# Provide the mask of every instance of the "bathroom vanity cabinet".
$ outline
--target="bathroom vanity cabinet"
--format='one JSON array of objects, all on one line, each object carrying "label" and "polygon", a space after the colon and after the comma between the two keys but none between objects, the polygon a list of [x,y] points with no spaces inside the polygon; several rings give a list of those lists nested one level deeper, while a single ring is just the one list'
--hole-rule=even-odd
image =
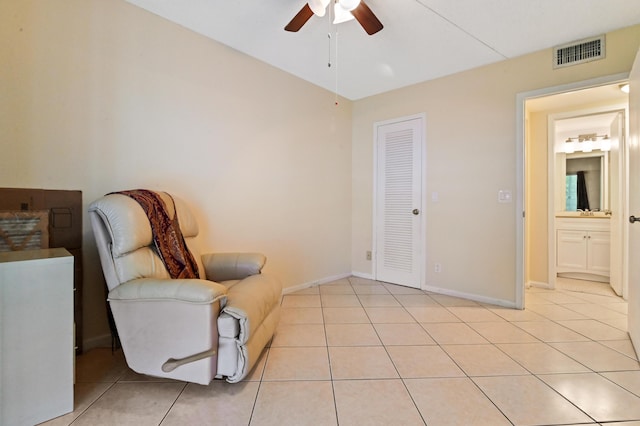
[{"label": "bathroom vanity cabinet", "polygon": [[573,274],[582,274],[574,277],[585,278],[584,274],[593,275],[594,279],[604,281],[610,277],[610,223],[608,217],[577,217],[575,218],[556,218],[556,272],[570,277]]}]

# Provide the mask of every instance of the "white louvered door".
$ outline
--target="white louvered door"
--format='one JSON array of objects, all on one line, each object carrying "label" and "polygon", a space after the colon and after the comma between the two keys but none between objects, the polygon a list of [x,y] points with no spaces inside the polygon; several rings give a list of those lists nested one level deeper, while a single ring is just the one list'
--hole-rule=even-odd
[{"label": "white louvered door", "polygon": [[424,117],[416,117],[376,126],[376,188],[375,223],[375,266],[374,275],[377,280],[421,289],[424,263],[423,248],[424,244],[423,187],[423,139]]}]

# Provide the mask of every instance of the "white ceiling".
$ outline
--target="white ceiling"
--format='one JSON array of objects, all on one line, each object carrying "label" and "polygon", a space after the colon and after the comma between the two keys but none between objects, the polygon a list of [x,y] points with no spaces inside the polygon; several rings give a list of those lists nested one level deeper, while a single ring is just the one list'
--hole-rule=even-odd
[{"label": "white ceiling", "polygon": [[[328,14],[321,18],[314,16],[296,33],[285,32],[283,28],[305,4],[305,0],[126,0],[131,3],[331,91],[337,90],[340,95],[353,100],[469,69],[640,23],[640,0],[364,0],[386,27],[374,36],[368,36],[355,20],[332,27]],[[332,67],[327,67],[331,53]],[[336,39],[338,55],[335,61]]]}]

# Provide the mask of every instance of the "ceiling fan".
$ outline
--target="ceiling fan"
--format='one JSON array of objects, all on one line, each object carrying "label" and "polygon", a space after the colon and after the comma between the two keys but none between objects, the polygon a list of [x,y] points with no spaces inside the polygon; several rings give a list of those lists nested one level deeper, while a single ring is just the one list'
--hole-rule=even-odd
[{"label": "ceiling fan", "polygon": [[[367,5],[361,0],[335,0],[334,9],[335,16],[334,24],[348,21],[355,18],[369,35],[372,35],[383,29],[383,25]],[[324,16],[328,5],[333,0],[310,0],[305,5],[285,27],[285,31],[295,32],[299,31],[302,27],[314,14],[320,17]]]}]

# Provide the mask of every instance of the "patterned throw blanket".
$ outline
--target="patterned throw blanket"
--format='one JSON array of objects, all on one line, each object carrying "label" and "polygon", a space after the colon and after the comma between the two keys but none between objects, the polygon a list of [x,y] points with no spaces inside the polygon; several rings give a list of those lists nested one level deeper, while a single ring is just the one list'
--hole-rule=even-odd
[{"label": "patterned throw blanket", "polygon": [[172,220],[169,215],[165,203],[158,194],[152,191],[141,189],[135,190],[115,192],[127,196],[138,202],[145,212],[150,222],[152,230],[154,243],[160,256],[172,278],[199,278],[197,263],[187,247],[178,222],[178,216],[176,211]]}]

